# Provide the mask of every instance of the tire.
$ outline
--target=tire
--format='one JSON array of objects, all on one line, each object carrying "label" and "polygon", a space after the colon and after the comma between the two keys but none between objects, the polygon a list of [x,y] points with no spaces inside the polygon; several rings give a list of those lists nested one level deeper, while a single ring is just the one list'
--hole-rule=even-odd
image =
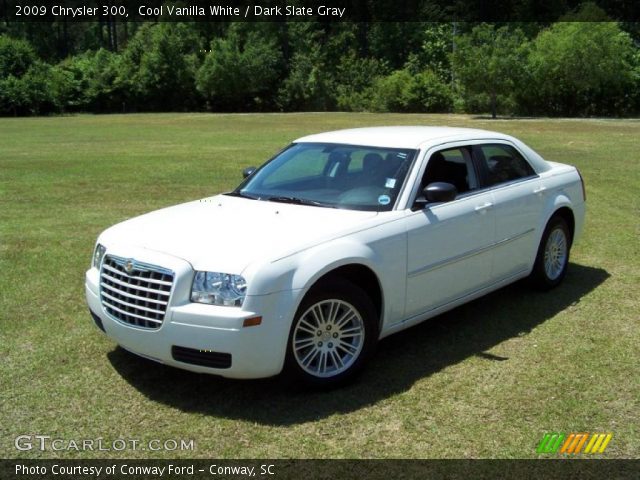
[{"label": "tire", "polygon": [[559,216],[554,216],[549,221],[542,236],[538,250],[532,273],[529,278],[532,285],[539,290],[549,290],[559,285],[565,277],[567,269],[571,244],[571,235],[567,224],[565,220]]},{"label": "tire", "polygon": [[285,365],[285,374],[290,381],[308,387],[326,389],[344,385],[354,379],[361,370],[375,349],[378,338],[378,324],[376,310],[369,296],[360,288],[348,281],[341,278],[333,278],[313,288],[302,301],[295,316],[289,335]]}]

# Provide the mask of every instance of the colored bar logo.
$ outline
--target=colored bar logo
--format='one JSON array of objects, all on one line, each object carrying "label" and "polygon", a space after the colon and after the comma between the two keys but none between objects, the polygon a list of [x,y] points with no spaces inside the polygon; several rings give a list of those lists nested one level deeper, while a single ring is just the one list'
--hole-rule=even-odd
[{"label": "colored bar logo", "polygon": [[[563,433],[545,433],[536,451],[539,454],[559,453],[562,454],[576,454],[581,453],[590,454],[603,453],[612,438],[612,433],[586,433],[571,433],[567,435]],[[586,443],[586,447],[582,450]]]}]

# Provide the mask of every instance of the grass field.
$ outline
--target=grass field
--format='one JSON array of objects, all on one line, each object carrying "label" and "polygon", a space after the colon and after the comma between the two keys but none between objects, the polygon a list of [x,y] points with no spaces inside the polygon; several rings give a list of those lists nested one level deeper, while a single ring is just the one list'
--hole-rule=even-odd
[{"label": "grass field", "polygon": [[[640,120],[489,120],[467,116],[342,114],[239,115],[161,114],[0,119],[0,457],[74,457],[351,458],[536,457],[535,449],[544,432],[614,432],[604,457],[637,457],[640,450],[640,313],[640,171],[639,158]],[[91,321],[84,301],[83,280],[97,235],[106,227],[137,214],[231,189],[240,179],[242,167],[259,164],[291,140],[304,134],[339,128],[388,124],[449,125],[493,129],[517,136],[550,159],[578,165],[587,185],[588,214],[584,235],[574,249],[566,282],[551,294],[534,293],[518,283],[381,342],[374,361],[355,385],[329,393],[292,392],[275,380],[233,381],[171,369],[127,354],[99,333]],[[39,434],[68,439],[194,439],[195,451],[53,452],[16,452],[13,439],[19,434]]]}]

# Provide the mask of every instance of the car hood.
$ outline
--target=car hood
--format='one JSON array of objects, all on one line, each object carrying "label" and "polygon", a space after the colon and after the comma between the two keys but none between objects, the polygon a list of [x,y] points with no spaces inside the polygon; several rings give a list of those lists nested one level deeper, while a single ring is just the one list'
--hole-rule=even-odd
[{"label": "car hood", "polygon": [[99,241],[107,245],[115,244],[138,247],[161,252],[181,258],[189,262],[197,270],[221,271],[227,273],[241,273],[252,262],[258,259],[274,260],[356,230],[367,220],[376,216],[378,212],[347,210],[262,201],[224,195],[212,197],[159,210],[120,223],[104,231]]}]

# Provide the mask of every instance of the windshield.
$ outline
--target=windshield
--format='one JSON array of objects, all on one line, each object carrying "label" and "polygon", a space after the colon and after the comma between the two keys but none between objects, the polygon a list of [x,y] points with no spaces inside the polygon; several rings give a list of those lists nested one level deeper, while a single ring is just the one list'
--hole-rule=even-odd
[{"label": "windshield", "polygon": [[361,210],[387,211],[392,209],[417,150],[329,144],[307,143],[298,143],[292,145],[260,168],[238,187],[233,194],[262,200]]}]

